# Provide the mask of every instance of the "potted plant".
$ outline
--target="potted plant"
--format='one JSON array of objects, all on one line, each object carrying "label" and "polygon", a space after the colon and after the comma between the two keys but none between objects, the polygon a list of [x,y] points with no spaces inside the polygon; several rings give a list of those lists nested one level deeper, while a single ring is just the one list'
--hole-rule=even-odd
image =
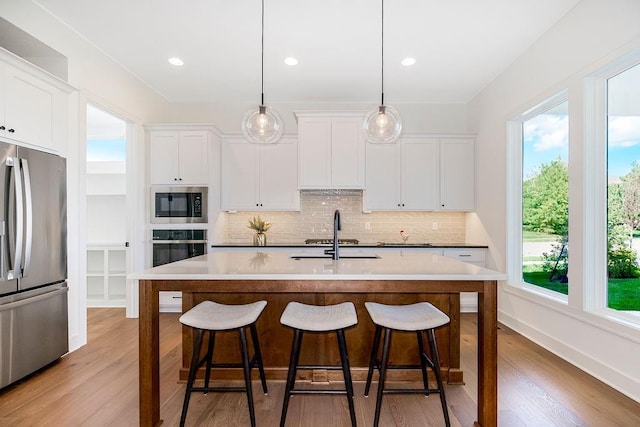
[{"label": "potted plant", "polygon": [[249,222],[248,228],[252,229],[256,232],[253,237],[253,242],[254,246],[266,246],[267,242],[266,235],[266,231],[270,229],[271,223],[265,221],[258,216],[252,218]]}]

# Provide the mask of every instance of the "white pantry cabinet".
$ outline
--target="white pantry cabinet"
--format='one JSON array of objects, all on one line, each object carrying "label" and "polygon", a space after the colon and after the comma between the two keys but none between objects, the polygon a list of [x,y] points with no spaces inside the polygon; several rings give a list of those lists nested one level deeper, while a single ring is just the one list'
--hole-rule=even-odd
[{"label": "white pantry cabinet", "polygon": [[397,143],[387,144],[366,143],[366,180],[364,202],[364,211],[393,210],[430,211],[440,210],[471,211],[475,205],[475,167],[474,142],[472,138],[446,138],[415,135],[402,137]]},{"label": "white pantry cabinet", "polygon": [[25,144],[42,148],[55,153],[64,153],[66,150],[68,126],[69,94],[73,89],[65,83],[43,71],[22,61],[8,56],[0,48],[0,137],[10,143]]},{"label": "white pantry cabinet", "polygon": [[271,144],[252,144],[242,137],[227,137],[222,140],[221,167],[221,209],[230,211],[281,210],[299,210],[299,192],[297,186],[297,148],[296,139],[291,137],[283,137],[279,142]]},{"label": "white pantry cabinet", "polygon": [[150,130],[150,181],[152,185],[158,184],[165,185],[208,185],[209,178],[208,163],[209,131],[203,130],[188,130],[183,130]]},{"label": "white pantry cabinet", "polygon": [[339,189],[343,188],[356,189],[364,188],[364,139],[362,131],[362,123],[364,115],[362,112],[344,112],[300,111],[295,113],[298,125],[298,163],[299,167],[298,184],[300,189]]}]

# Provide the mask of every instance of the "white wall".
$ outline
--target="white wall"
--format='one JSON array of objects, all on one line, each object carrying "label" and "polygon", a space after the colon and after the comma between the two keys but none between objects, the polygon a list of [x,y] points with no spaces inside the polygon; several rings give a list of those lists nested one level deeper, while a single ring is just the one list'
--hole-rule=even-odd
[{"label": "white wall", "polygon": [[[402,116],[403,122],[403,131],[413,133],[463,133],[469,131],[467,124],[467,106],[463,104],[392,104]],[[164,118],[164,122],[183,123],[212,123],[223,133],[241,133],[241,119],[246,111],[252,108],[257,108],[257,103],[253,105],[226,104],[222,106],[214,104],[171,104],[170,109]],[[297,133],[297,126],[293,112],[300,110],[355,110],[366,111],[377,106],[374,102],[367,104],[345,103],[287,104],[268,104],[273,108],[277,109],[283,120],[285,133]]]},{"label": "white wall", "polygon": [[583,216],[584,136],[584,78],[602,66],[622,55],[640,47],[640,3],[636,0],[583,0],[557,24],[532,45],[522,56],[475,98],[469,105],[469,128],[477,134],[477,214],[467,215],[467,240],[486,243],[491,249],[490,266],[505,272],[508,258],[507,225],[508,221],[507,190],[508,176],[506,122],[565,88],[569,90],[570,120],[570,202],[571,276],[568,304],[551,300],[502,283],[499,293],[499,320],[636,400],[640,401],[640,370],[637,363],[640,350],[640,329],[597,316],[584,310],[583,279],[584,252],[583,235],[587,232]]},{"label": "white wall", "polygon": [[[168,103],[162,97],[92,46],[67,27],[51,17],[42,9],[30,1],[16,0],[1,0],[0,5],[0,16],[42,41],[68,58],[69,62],[69,83],[80,91],[72,97],[69,142],[61,154],[67,157],[69,185],[68,203],[69,289],[69,318],[70,350],[75,349],[85,344],[87,339],[86,322],[86,254],[84,250],[87,238],[86,207],[85,199],[86,187],[85,164],[86,138],[85,115],[86,103],[90,101],[118,115],[134,125],[146,122],[154,122],[165,116]],[[143,132],[136,132],[133,143],[140,147],[136,152],[144,154]]]}]

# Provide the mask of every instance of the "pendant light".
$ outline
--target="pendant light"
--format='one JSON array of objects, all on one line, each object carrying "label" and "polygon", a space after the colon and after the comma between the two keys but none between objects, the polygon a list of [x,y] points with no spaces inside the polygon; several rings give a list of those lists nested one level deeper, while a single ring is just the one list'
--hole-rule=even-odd
[{"label": "pendant light", "polygon": [[381,0],[382,5],[381,22],[381,105],[374,109],[369,111],[365,116],[363,125],[366,141],[373,143],[388,143],[395,142],[399,137],[402,127],[402,121],[399,114],[394,107],[384,105],[384,0]]},{"label": "pendant light", "polygon": [[250,109],[244,116],[242,120],[242,132],[246,139],[254,143],[274,143],[278,141],[282,135],[283,131],[283,122],[276,110],[264,104],[264,0],[262,0],[262,10],[261,15],[262,19],[261,42],[261,102],[257,109]]}]

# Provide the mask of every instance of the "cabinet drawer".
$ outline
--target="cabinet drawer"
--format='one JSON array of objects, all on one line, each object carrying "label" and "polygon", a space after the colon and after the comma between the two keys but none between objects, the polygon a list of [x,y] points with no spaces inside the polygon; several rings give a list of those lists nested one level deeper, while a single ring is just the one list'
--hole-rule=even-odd
[{"label": "cabinet drawer", "polygon": [[484,266],[486,253],[485,249],[446,249],[443,253],[445,257],[456,259],[460,261],[472,263],[478,265]]},{"label": "cabinet drawer", "polygon": [[168,291],[164,291],[159,293],[159,300],[160,312],[182,312],[182,293],[173,291],[169,292]]}]

